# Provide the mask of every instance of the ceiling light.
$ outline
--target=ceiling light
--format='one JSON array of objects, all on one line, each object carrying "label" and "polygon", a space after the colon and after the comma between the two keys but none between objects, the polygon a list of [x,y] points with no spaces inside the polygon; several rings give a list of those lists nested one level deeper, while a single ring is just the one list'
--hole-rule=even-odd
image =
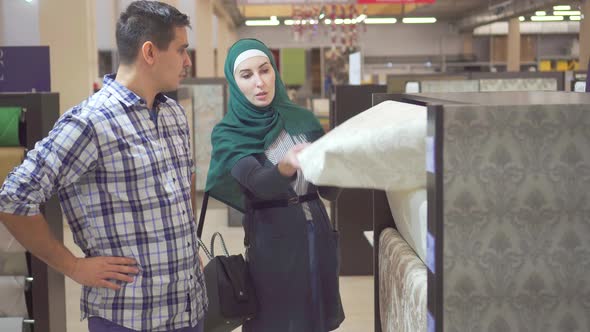
[{"label": "ceiling light", "polygon": [[571,16],[568,18],[572,21],[581,21],[581,16]]},{"label": "ceiling light", "polygon": [[28,3],[32,3],[33,0],[24,0]]},{"label": "ceiling light", "polygon": [[360,14],[362,15],[359,15],[356,19],[357,22],[361,22],[367,18],[368,17],[364,14]]},{"label": "ceiling light", "polygon": [[295,24],[295,21],[293,20],[286,20],[285,19],[284,24],[290,26]]},{"label": "ceiling light", "polygon": [[531,21],[563,21],[565,17],[561,16],[532,16],[531,19]]},{"label": "ceiling light", "polygon": [[563,16],[580,16],[581,14],[581,12],[579,11],[554,11],[553,13],[554,15]]},{"label": "ceiling light", "polygon": [[364,21],[365,24],[393,24],[397,22],[397,19],[395,18],[365,18]]},{"label": "ceiling light", "polygon": [[525,22],[525,17],[524,16],[520,16],[519,19],[519,21],[523,22],[524,20]]},{"label": "ceiling light", "polygon": [[436,22],[436,18],[432,17],[407,17],[402,19],[402,22],[405,23],[411,24],[416,23],[434,23]]},{"label": "ceiling light", "polygon": [[277,21],[277,16],[271,16],[270,19],[272,21]]},{"label": "ceiling light", "polygon": [[245,23],[246,26],[276,26],[280,24],[281,23],[277,20],[246,20]]},{"label": "ceiling light", "polygon": [[553,10],[559,11],[560,10],[571,10],[571,6],[567,5],[558,5],[553,7]]},{"label": "ceiling light", "polygon": [[333,22],[329,19],[325,19],[327,20],[324,20],[324,23],[327,25],[331,24]]},{"label": "ceiling light", "polygon": [[535,14],[537,16],[545,16],[546,14],[546,12],[544,11],[536,11]]}]

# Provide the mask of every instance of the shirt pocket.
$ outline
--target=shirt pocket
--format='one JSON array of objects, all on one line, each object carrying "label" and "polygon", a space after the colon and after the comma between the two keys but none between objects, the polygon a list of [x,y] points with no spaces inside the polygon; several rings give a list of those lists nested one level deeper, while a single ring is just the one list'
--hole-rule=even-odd
[{"label": "shirt pocket", "polygon": [[187,143],[181,135],[173,135],[171,136],[171,140],[173,143],[174,149],[177,156],[191,156],[187,147]]},{"label": "shirt pocket", "polygon": [[173,165],[177,169],[182,181],[185,181],[185,183],[190,183],[190,177],[192,172],[191,168],[192,164],[192,157],[190,152],[187,147],[187,145],[182,136],[175,135],[171,137],[171,141],[173,146],[171,150]]},{"label": "shirt pocket", "polygon": [[115,151],[104,156],[103,161],[104,171],[102,184],[103,184],[107,193],[116,201],[131,202],[142,201],[147,204],[149,200],[155,201],[156,198],[164,196],[166,192],[159,175],[160,169],[159,164],[162,159],[157,151],[148,152],[147,148],[142,145],[132,145],[127,148]]}]

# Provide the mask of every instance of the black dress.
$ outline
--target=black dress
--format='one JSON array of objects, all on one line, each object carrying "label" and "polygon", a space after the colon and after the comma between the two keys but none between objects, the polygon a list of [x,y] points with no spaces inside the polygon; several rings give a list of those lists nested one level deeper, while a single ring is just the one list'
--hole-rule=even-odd
[{"label": "black dress", "polygon": [[[339,262],[338,233],[333,230],[322,201],[318,199],[309,202],[283,207],[249,210],[244,217],[243,224],[245,232],[246,255],[260,305],[260,310],[256,318],[243,324],[243,332],[323,332],[336,329],[344,319],[344,315],[340,297],[338,280]],[[312,184],[305,182],[301,174],[290,178],[283,177],[278,170],[276,163],[297,140],[283,132],[265,154],[243,158],[232,168],[232,174],[241,185],[247,198],[247,207],[251,202],[284,199],[303,194],[318,192],[318,188]],[[339,189],[320,187],[319,194],[326,199],[336,199]]]}]

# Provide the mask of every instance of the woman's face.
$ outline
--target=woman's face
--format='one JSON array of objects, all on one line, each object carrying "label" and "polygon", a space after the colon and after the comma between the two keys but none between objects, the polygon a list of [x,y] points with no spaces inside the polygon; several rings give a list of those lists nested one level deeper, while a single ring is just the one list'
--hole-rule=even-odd
[{"label": "woman's face", "polygon": [[268,58],[263,56],[255,56],[240,63],[235,72],[234,77],[240,90],[251,103],[258,107],[265,107],[271,104],[275,95],[275,72]]}]

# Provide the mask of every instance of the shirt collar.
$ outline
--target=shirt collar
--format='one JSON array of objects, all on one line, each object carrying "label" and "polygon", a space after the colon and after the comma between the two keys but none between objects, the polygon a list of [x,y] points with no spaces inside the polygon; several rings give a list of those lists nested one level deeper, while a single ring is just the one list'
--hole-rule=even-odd
[{"label": "shirt collar", "polygon": [[[103,88],[108,92],[116,97],[120,101],[127,106],[141,105],[145,107],[145,101],[139,96],[132,91],[115,80],[116,74],[114,73],[105,75],[103,81]],[[168,99],[163,93],[158,93],[155,97],[154,104],[154,108],[161,103],[165,103]]]}]

